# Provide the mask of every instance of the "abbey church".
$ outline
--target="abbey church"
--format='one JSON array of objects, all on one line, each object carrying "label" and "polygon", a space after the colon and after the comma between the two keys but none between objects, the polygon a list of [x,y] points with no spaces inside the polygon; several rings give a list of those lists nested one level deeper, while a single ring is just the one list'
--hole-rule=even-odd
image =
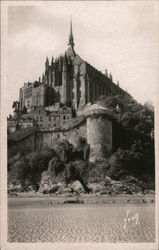
[{"label": "abbey church", "polygon": [[[19,144],[20,145],[25,144],[34,150],[47,146],[52,147],[59,141],[66,140],[76,146],[81,138],[89,144],[90,149],[89,160],[92,161],[106,157],[121,144],[118,140],[119,135],[116,123],[114,117],[113,111],[96,104],[96,102],[102,94],[106,97],[113,96],[119,94],[128,94],[120,88],[118,84],[113,83],[113,79],[111,74],[108,75],[107,71],[103,74],[85,61],[81,59],[79,55],[77,55],[74,49],[74,41],[72,29],[72,20],[70,23],[70,33],[69,37],[68,48],[64,54],[55,59],[52,58],[51,63],[46,57],[45,70],[39,80],[32,83],[24,83],[24,86],[20,90],[19,101],[20,117],[18,120],[18,124],[15,124],[15,120],[8,120],[8,131],[13,141],[17,133],[20,137],[15,145]],[[10,147],[14,146],[14,142]]]},{"label": "abbey church", "polygon": [[32,83],[24,83],[24,87],[20,88],[19,100],[20,106],[20,110],[23,110],[24,106],[26,107],[28,112],[34,110],[38,107],[42,107],[47,108],[59,106],[61,104],[72,107],[77,110],[84,106],[88,103],[94,103],[101,95],[110,96],[118,94],[125,93],[125,91],[120,88],[118,84],[113,83],[112,75],[107,73],[107,71],[103,74],[88,63],[80,58],[80,56],[75,52],[74,47],[74,41],[72,27],[72,21],[70,21],[70,33],[69,37],[68,48],[65,53],[54,60],[52,56],[52,59],[50,63],[47,57],[46,59],[45,66],[45,70],[39,80]]}]

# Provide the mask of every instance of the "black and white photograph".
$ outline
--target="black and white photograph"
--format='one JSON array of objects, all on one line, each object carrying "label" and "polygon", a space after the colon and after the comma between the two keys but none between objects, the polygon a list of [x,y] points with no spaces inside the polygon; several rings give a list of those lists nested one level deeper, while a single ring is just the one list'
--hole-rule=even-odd
[{"label": "black and white photograph", "polygon": [[158,30],[159,18],[159,3],[155,1],[1,1],[1,10],[1,137],[1,245],[2,249],[45,249],[115,249],[139,249],[158,250],[158,161],[157,118],[156,107],[159,100],[159,77],[158,73],[159,59],[159,34]]}]

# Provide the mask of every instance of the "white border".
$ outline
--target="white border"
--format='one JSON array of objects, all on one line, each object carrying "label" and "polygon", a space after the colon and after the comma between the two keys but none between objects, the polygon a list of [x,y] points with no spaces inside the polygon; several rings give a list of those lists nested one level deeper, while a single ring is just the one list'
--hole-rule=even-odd
[{"label": "white border", "polygon": [[[23,250],[32,249],[36,249],[67,250],[72,250],[80,249],[85,250],[92,249],[90,250],[107,249],[119,249],[126,250],[124,249],[135,250],[142,249],[155,250],[159,249],[159,245],[158,244],[159,240],[158,236],[159,224],[158,216],[159,208],[158,210],[159,198],[159,168],[158,164],[159,154],[159,130],[158,132],[159,124],[159,98],[156,99],[155,108],[155,139],[156,173],[156,202],[155,206],[156,214],[156,239],[155,243],[71,243],[73,244],[67,243],[7,243],[7,139],[6,118],[5,105],[7,97],[6,81],[7,81],[6,71],[7,67],[6,57],[7,39],[7,10],[8,6],[19,5],[23,5],[27,6],[32,5],[45,5],[47,1],[2,1],[1,4],[1,118],[0,143],[1,177],[1,240],[1,248],[7,250],[12,249],[25,249]],[[150,1],[142,1],[129,1],[129,5],[155,5],[156,9],[156,13],[158,13],[157,19],[159,23],[159,2],[154,0]],[[159,97],[159,91],[156,96]],[[121,7],[123,3],[121,0]]]}]

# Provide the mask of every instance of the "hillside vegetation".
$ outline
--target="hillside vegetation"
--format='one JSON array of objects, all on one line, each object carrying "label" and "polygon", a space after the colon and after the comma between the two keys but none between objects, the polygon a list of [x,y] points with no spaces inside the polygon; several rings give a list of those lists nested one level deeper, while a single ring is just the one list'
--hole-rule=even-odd
[{"label": "hillside vegetation", "polygon": [[153,134],[154,128],[154,114],[153,109],[139,104],[129,96],[120,95],[107,98],[103,95],[98,102],[102,106],[108,107],[113,110],[118,103],[121,112],[115,115],[117,122],[129,133],[131,146],[129,150],[119,148],[113,153],[109,159],[101,159],[101,161],[91,163],[88,161],[89,151],[89,146],[84,138],[80,138],[76,149],[73,145],[66,141],[61,142],[53,148],[44,148],[39,151],[30,152],[24,148],[18,149],[14,156],[8,154],[8,180],[9,190],[21,191],[25,191],[33,190],[45,193],[58,193],[66,191],[75,192],[71,185],[75,181],[79,181],[81,185],[78,191],[81,192],[98,192],[102,194],[123,193],[144,193],[154,189],[154,176],[155,172],[154,149],[154,138]]}]

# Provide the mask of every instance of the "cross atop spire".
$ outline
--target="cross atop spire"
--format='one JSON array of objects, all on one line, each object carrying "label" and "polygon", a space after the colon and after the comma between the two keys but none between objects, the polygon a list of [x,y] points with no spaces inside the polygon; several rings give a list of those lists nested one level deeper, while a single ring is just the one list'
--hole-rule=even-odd
[{"label": "cross atop spire", "polygon": [[72,16],[70,16],[70,30],[69,41],[68,45],[70,45],[73,49],[74,46],[74,42],[72,28]]}]

